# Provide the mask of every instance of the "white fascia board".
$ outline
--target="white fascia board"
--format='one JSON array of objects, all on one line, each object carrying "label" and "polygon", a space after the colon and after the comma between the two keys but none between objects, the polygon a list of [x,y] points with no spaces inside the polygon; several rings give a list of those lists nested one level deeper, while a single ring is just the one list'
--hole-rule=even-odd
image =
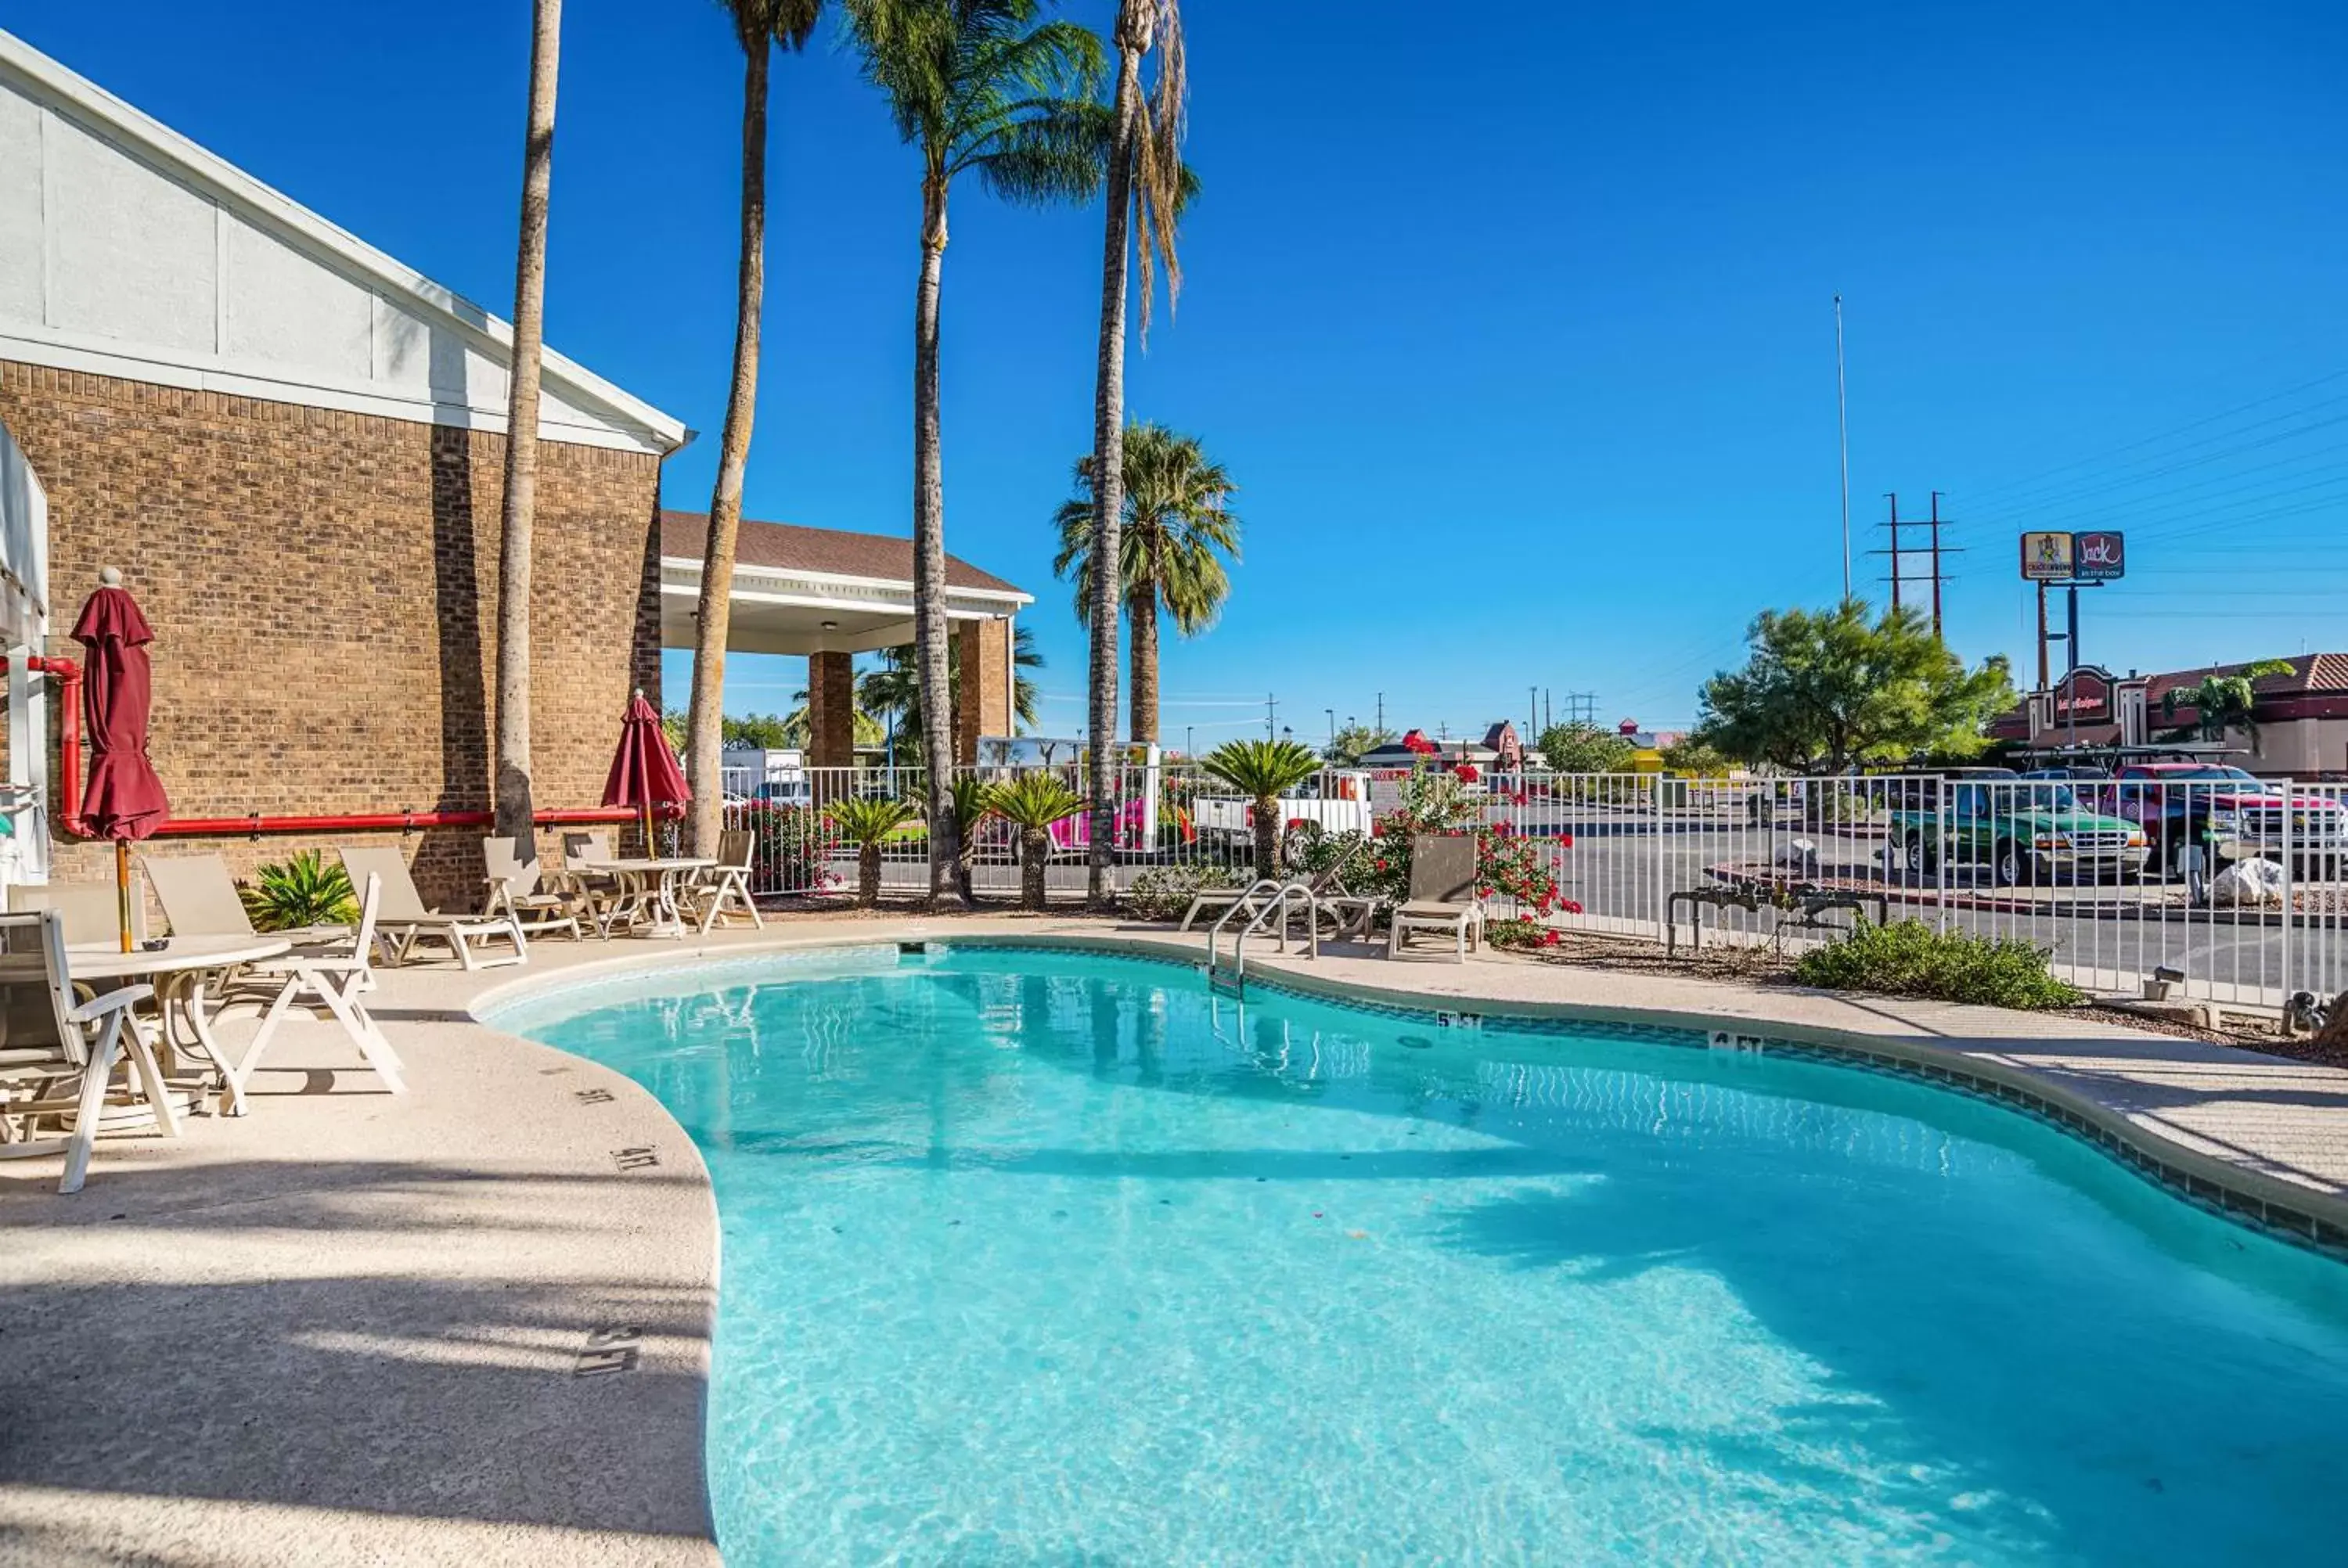
[{"label": "white fascia board", "polygon": [[[794,569],[782,569],[736,562],[736,578],[759,578],[770,582],[801,582],[846,594],[859,591],[885,593],[895,597],[886,602],[899,602],[911,592],[912,585],[906,579],[881,579]],[[1008,607],[1003,613],[1012,613],[1034,601],[1034,596],[1021,590],[988,589],[953,584],[946,589],[950,597],[1000,604]],[[690,571],[696,584],[703,563],[700,558],[664,557],[661,561],[664,570]]]},{"label": "white fascia board", "polygon": [[[250,175],[0,28],[0,74],[12,75],[39,89],[39,95],[129,145],[185,184],[297,245],[339,261],[394,300],[411,302],[454,323],[511,364],[511,324],[404,264]],[[656,450],[675,451],[691,438],[683,423],[548,348],[541,355],[544,380],[645,428]]]}]

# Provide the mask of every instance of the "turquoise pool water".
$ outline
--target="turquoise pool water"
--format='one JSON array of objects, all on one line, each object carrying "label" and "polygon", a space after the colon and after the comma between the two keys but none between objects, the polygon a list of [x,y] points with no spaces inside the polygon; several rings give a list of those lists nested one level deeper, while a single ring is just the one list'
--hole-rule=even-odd
[{"label": "turquoise pool water", "polygon": [[1266,993],[1241,1009],[1179,968],[1066,954],[973,949],[901,958],[891,948],[689,971],[533,1004],[498,1021],[631,1073],[674,1110],[714,1171],[725,1237],[709,1468],[722,1543],[734,1568],[824,1563],[2317,1563],[2348,1553],[2348,1269],[2204,1214],[2039,1122],[1924,1085],[1843,1067],[1713,1051],[1660,1030],[1463,1028]]}]

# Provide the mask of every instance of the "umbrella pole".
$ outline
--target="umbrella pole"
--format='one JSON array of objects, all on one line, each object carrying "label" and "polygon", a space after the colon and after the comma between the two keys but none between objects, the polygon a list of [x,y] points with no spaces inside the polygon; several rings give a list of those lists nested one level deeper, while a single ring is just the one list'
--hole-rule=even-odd
[{"label": "umbrella pole", "polygon": [[120,949],[125,955],[133,951],[132,919],[129,841],[118,838],[115,842],[116,867],[118,882]]},{"label": "umbrella pole", "polygon": [[652,803],[647,799],[644,807],[644,852],[647,858],[658,858],[659,854],[654,836],[654,814]]}]

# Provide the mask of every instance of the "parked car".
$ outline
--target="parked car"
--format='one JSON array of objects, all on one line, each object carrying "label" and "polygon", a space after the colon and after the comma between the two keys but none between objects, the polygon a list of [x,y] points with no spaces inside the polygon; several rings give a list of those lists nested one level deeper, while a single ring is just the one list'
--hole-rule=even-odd
[{"label": "parked car", "polygon": [[2223,861],[2261,858],[2281,863],[2288,843],[2295,874],[2327,879],[2336,876],[2348,848],[2348,812],[2337,799],[2297,793],[2286,799],[2281,787],[2231,765],[2195,763],[2150,763],[2122,765],[2113,784],[2116,815],[2139,825],[2150,840],[2157,865],[2181,876],[2188,873],[2187,851],[2198,846],[2204,852],[2203,869],[2213,873]]},{"label": "parked car", "polygon": [[[2085,809],[2066,783],[2009,778],[1959,780],[1928,802],[1920,799],[1893,810],[1893,845],[1900,866],[1917,881],[1934,874],[1943,856],[1953,863],[1987,865],[1997,886],[2042,885],[2061,879],[2102,881],[2140,875],[2149,854],[2147,834],[2136,825]],[[1941,822],[1940,798],[1948,800],[1949,821]]]}]

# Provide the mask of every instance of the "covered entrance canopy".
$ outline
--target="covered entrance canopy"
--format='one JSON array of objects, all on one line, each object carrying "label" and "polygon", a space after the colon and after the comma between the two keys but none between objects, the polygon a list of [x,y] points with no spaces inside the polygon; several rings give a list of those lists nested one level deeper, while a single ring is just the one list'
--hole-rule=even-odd
[{"label": "covered entrance canopy", "polygon": [[[809,663],[810,764],[845,767],[854,762],[852,654],[910,644],[913,639],[912,547],[909,538],[744,520],[737,545],[727,648],[732,651],[808,656]],[[974,762],[980,737],[1011,734],[1015,679],[1013,620],[1034,598],[1009,582],[949,556],[945,608],[956,645],[957,700],[953,721],[958,761]],[[664,510],[660,529],[660,601],[663,646],[692,649],[707,527],[705,514]]]},{"label": "covered entrance canopy", "polygon": [[[732,651],[776,654],[854,653],[909,644],[913,639],[912,548],[908,538],[747,520],[741,524],[727,646]],[[661,613],[664,647],[691,649],[707,527],[705,514],[664,510],[661,528]],[[947,613],[952,621],[1006,620],[1033,601],[1031,594],[951,556],[947,567]]]}]

